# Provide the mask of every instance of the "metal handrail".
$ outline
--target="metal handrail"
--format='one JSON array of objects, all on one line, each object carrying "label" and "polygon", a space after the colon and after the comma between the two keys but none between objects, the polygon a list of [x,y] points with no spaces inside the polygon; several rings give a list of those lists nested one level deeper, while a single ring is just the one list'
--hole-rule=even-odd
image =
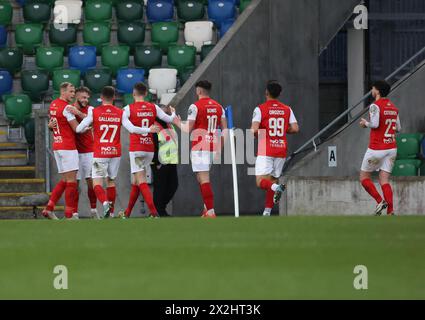
[{"label": "metal handrail", "polygon": [[[316,145],[315,140],[319,138],[336,124],[345,117],[351,113],[355,109],[360,105],[366,101],[371,95],[371,90],[365,95],[363,96],[359,102],[346,110],[342,113],[329,124],[318,133],[310,139],[303,145],[294,152],[292,153],[291,158],[304,151],[305,148],[312,144],[316,150],[317,143]],[[425,46],[415,54],[399,67],[384,80],[389,81],[416,59],[421,55],[425,53]]]}]

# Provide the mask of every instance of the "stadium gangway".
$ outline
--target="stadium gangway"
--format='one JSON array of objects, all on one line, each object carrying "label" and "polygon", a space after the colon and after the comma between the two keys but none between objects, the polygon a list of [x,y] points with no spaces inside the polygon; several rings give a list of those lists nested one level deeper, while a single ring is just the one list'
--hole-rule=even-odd
[{"label": "stadium gangway", "polygon": [[[288,169],[291,162],[296,156],[305,151],[311,150],[311,147],[307,149],[311,144],[316,152],[318,146],[337,135],[353,124],[356,121],[367,112],[367,108],[363,108],[361,112],[353,116],[352,111],[358,108],[360,105],[365,103],[371,96],[371,91],[370,91],[362,97],[360,101],[346,110],[325,127],[289,156],[288,160],[283,171],[284,172]],[[416,53],[399,67],[384,80],[389,82],[402,71],[414,62],[423,55],[422,64],[425,64],[425,46]],[[315,142],[319,139],[339,122],[348,116],[349,120],[337,132],[327,139],[323,141]],[[393,91],[413,75],[412,70],[418,66],[418,62],[404,74],[400,80],[393,84],[391,91]]]}]

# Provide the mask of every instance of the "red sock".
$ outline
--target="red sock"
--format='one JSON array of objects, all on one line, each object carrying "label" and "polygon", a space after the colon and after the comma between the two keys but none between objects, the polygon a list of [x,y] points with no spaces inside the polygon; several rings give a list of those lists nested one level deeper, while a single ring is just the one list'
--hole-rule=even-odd
[{"label": "red sock", "polygon": [[362,185],[367,192],[375,199],[378,204],[382,202],[382,198],[371,179],[366,179],[362,181]]},{"label": "red sock", "polygon": [[125,214],[128,218],[130,216],[136,202],[138,198],[140,191],[139,187],[137,185],[133,185],[132,183],[131,190],[128,205],[126,211],[125,209]]},{"label": "red sock", "polygon": [[212,189],[210,183],[205,183],[201,185],[201,191],[204,203],[208,211],[212,209],[214,209],[214,197]]},{"label": "red sock", "polygon": [[79,195],[78,184],[77,186],[77,191],[74,196],[74,212],[72,213],[78,213],[78,207],[79,199]]},{"label": "red sock", "polygon": [[114,208],[116,197],[116,187],[114,186],[112,187],[107,187],[107,191],[106,189],[108,201],[112,203],[112,207],[110,212],[113,213],[114,213]]},{"label": "red sock", "polygon": [[393,193],[392,188],[390,184],[386,184],[382,186],[381,186],[384,196],[385,200],[388,204],[388,208],[387,212],[390,214],[392,214],[394,210],[393,207]]},{"label": "red sock", "polygon": [[102,186],[98,185],[97,185],[95,186],[94,187],[94,191],[98,200],[103,204],[103,203],[108,201],[107,195],[105,191]]},{"label": "red sock", "polygon": [[60,180],[53,190],[48,203],[46,207],[46,210],[51,211],[53,211],[56,204],[61,197],[66,187],[66,182],[62,180]]},{"label": "red sock", "polygon": [[260,182],[260,188],[267,191],[271,190],[272,186],[273,186],[273,182],[269,180],[265,179],[262,179]]},{"label": "red sock", "polygon": [[155,216],[158,214],[157,211],[156,207],[155,207],[152,194],[147,183],[143,183],[139,185],[140,191],[146,203],[147,204],[151,214]]},{"label": "red sock", "polygon": [[268,209],[272,209],[274,206],[274,192],[270,189],[271,190],[267,190],[266,195],[265,208]]},{"label": "red sock", "polygon": [[96,209],[97,205],[97,200],[96,195],[94,191],[93,187],[88,187],[88,196],[90,204],[91,209]]},{"label": "red sock", "polygon": [[78,193],[77,183],[75,182],[69,182],[66,184],[65,195],[65,217],[68,218],[72,218],[72,215],[75,211],[75,207],[74,209],[75,203],[75,197],[76,199],[75,193]]}]

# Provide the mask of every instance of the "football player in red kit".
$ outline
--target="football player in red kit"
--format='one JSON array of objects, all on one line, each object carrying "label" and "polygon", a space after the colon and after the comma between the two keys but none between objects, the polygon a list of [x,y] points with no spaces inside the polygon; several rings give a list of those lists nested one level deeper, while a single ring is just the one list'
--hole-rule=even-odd
[{"label": "football player in red kit", "polygon": [[[92,175],[94,190],[98,199],[103,205],[104,210],[103,215],[107,219],[113,212],[116,195],[116,190],[115,179],[117,176],[120,162],[121,152],[121,141],[120,137],[121,131],[121,125],[124,125],[128,131],[132,133],[145,134],[150,132],[150,128],[142,128],[133,126],[129,121],[123,121],[123,111],[112,104],[115,99],[115,88],[108,86],[103,88],[101,95],[102,105],[94,109],[90,109],[87,115],[76,129],[76,133],[82,133],[89,129],[90,125],[93,125],[94,145],[94,155],[92,167]],[[102,187],[105,179],[107,184],[107,191]]]},{"label": "football player in red kit", "polygon": [[269,81],[266,90],[266,102],[255,109],[253,117],[251,130],[254,135],[258,136],[258,151],[255,168],[257,186],[266,191],[266,198],[263,216],[270,216],[274,205],[278,203],[282,194],[285,189],[285,185],[278,183],[287,157],[287,134],[295,134],[299,132],[299,127],[292,109],[279,101],[278,98],[280,96],[282,89],[281,85],[275,81]]},{"label": "football player in red kit", "polygon": [[75,129],[79,125],[74,115],[70,113],[67,109],[73,101],[75,96],[75,88],[71,83],[65,82],[60,85],[60,97],[52,102],[49,109],[50,124],[52,125],[53,137],[53,150],[58,170],[61,175],[61,179],[53,190],[46,208],[43,210],[42,215],[49,219],[58,219],[53,212],[55,205],[65,191],[65,216],[67,219],[78,218],[77,210],[78,204],[78,191],[76,178],[79,167],[79,163],[78,154],[75,137]]},{"label": "football player in red kit", "polygon": [[202,196],[205,208],[203,215],[204,218],[216,218],[214,207],[214,197],[210,181],[210,176],[209,172],[214,159],[221,150],[222,145],[220,132],[222,131],[224,140],[227,134],[227,121],[223,107],[216,101],[209,97],[212,86],[209,81],[203,80],[195,84],[196,94],[199,100],[190,106],[188,112],[188,120],[184,123],[177,121],[177,125],[185,132],[190,133],[192,142],[191,155],[192,169],[196,176],[199,183]]},{"label": "football player in red kit", "polygon": [[[97,199],[93,187],[92,175],[93,149],[94,142],[92,129],[80,134],[76,134],[76,143],[79,156],[79,169],[77,175],[77,182],[85,178],[87,185],[88,196],[90,204],[90,211],[93,218],[100,218],[97,212],[96,205]],[[74,108],[68,108],[69,111],[75,115],[78,122],[80,123],[87,115],[90,109],[94,108],[88,105],[91,92],[89,88],[85,87],[81,87],[76,89],[76,100],[74,104]]]},{"label": "football player in red kit", "polygon": [[[122,218],[130,218],[131,210],[140,192],[141,193],[150,211],[150,217],[159,217],[153,199],[152,194],[147,183],[146,170],[149,168],[154,156],[155,146],[154,147],[153,133],[157,133],[160,129],[155,125],[155,119],[158,118],[170,124],[176,118],[175,111],[172,107],[171,116],[167,115],[159,106],[144,100],[147,94],[147,87],[142,83],[137,83],[134,87],[133,92],[134,102],[124,108],[123,120],[131,122],[134,126],[139,125],[143,128],[152,128],[151,133],[147,133],[143,135],[135,134],[130,134],[130,143],[129,150],[131,173],[133,175],[132,184],[132,190],[130,196],[129,205],[127,209],[118,215]],[[138,190],[134,187],[138,187]]]},{"label": "football player in red kit", "polygon": [[[398,108],[386,97],[391,92],[391,87],[386,81],[378,81],[373,84],[372,91],[372,95],[375,101],[369,108],[369,121],[365,119],[361,119],[360,124],[361,128],[367,128],[371,129],[369,147],[364,157],[360,174],[360,181],[365,190],[374,198],[377,203],[375,214],[380,216],[383,210],[387,209],[387,215],[394,215],[393,196],[393,192],[390,183],[390,178],[397,156],[396,133],[401,130],[401,126]],[[379,182],[383,191],[384,199],[377,190],[371,178],[372,172],[380,170],[379,177]]]}]

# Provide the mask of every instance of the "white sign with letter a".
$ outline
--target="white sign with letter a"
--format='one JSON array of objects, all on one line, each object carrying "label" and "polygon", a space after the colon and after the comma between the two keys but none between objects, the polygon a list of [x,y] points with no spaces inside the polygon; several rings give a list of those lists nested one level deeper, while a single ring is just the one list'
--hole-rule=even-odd
[{"label": "white sign with letter a", "polygon": [[329,167],[337,167],[337,147],[335,146],[329,146],[328,149],[328,163]]}]

